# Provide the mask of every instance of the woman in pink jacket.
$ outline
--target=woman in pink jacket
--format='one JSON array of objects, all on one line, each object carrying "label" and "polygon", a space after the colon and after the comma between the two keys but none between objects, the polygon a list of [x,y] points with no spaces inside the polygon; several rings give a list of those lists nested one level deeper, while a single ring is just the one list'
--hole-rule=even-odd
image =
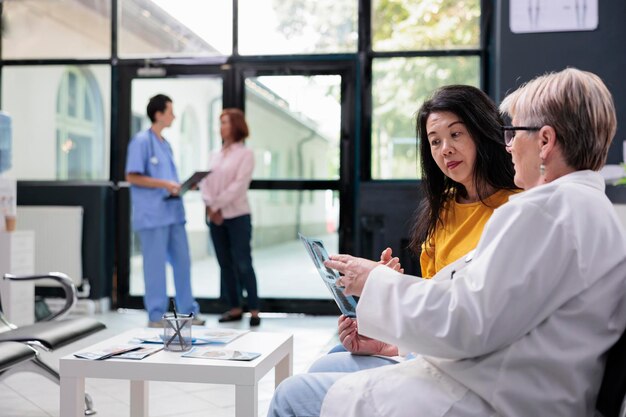
[{"label": "woman in pink jacket", "polygon": [[221,272],[221,283],[225,297],[230,309],[221,315],[219,322],[237,321],[242,319],[242,289],[246,289],[248,306],[251,314],[250,326],[258,326],[260,323],[256,276],[252,265],[251,246],[252,231],[250,209],[247,194],[254,167],[254,156],[252,151],[245,146],[245,140],[250,133],[242,111],[235,108],[223,109],[220,119],[223,144],[221,150],[211,157],[211,172],[199,185],[206,207],[207,221]]}]

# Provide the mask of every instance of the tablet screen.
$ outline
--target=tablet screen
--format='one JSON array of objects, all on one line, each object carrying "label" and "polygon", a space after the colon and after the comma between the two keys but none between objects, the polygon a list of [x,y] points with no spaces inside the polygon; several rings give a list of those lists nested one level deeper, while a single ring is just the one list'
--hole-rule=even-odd
[{"label": "tablet screen", "polygon": [[325,267],[323,262],[329,259],[328,254],[321,240],[312,239],[298,234],[317,269],[322,279],[333,296],[343,315],[350,317],[356,317],[356,311],[357,300],[352,296],[348,296],[343,293],[343,290],[336,285],[336,281],[339,277],[338,271]]},{"label": "tablet screen", "polygon": [[197,171],[189,177],[186,181],[182,183],[179,191],[177,195],[169,195],[164,198],[166,199],[179,198],[188,191],[195,185],[199,182],[207,175],[211,172],[209,171]]}]

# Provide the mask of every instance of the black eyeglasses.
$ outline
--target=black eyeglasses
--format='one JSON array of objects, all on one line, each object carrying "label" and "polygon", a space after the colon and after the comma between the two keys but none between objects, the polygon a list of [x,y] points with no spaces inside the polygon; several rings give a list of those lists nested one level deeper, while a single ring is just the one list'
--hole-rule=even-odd
[{"label": "black eyeglasses", "polygon": [[504,142],[506,146],[511,146],[515,136],[517,130],[532,131],[539,131],[542,127],[529,127],[509,126],[503,126],[502,128],[503,132]]}]

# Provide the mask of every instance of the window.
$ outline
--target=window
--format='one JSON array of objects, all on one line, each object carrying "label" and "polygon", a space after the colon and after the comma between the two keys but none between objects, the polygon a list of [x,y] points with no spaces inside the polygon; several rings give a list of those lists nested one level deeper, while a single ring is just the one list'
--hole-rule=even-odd
[{"label": "window", "polygon": [[372,0],[372,49],[376,51],[398,51],[478,48],[480,37],[480,0]]},{"label": "window", "polygon": [[405,0],[372,0],[372,111],[370,172],[373,179],[418,179],[420,172],[415,124],[416,113],[424,100],[438,87],[449,84],[465,84],[480,86],[481,51],[480,46],[480,0],[425,0],[421,1]]},{"label": "window", "polygon": [[103,180],[109,178],[110,127],[110,67],[103,65],[66,66],[61,65],[3,67],[2,77],[2,108],[12,117],[13,139],[13,167],[9,174],[21,180],[56,180],[79,179]]},{"label": "window", "polygon": [[57,0],[53,1],[31,0],[6,0],[2,2],[3,8],[2,59],[33,59],[56,58],[86,59],[105,58],[111,57],[111,0]]},{"label": "window", "polygon": [[[251,77],[246,79],[246,116],[250,129],[250,140],[246,143],[258,155],[262,155],[262,163],[258,164],[254,174],[254,179],[337,179],[339,175],[339,143],[341,110],[340,95],[341,76],[335,75],[323,75],[305,76],[293,75],[291,76],[269,76]],[[308,171],[305,167],[315,166]]]},{"label": "window", "polygon": [[373,61],[372,87],[373,103],[372,128],[372,150],[371,167],[372,177],[378,179],[419,179],[420,168],[418,162],[416,132],[415,126],[416,114],[422,102],[429,97],[432,91],[441,86],[451,84],[479,85],[479,57],[454,57],[378,58]]},{"label": "window", "polygon": [[104,129],[102,103],[98,86],[91,72],[83,68],[69,67],[62,77],[57,96],[56,123],[56,179],[78,179],[82,180],[106,178],[108,169],[106,154],[106,142],[104,136]]},{"label": "window", "polygon": [[357,52],[357,0],[239,0],[239,53],[245,55],[309,54]]},{"label": "window", "polygon": [[232,51],[232,0],[154,0],[150,1],[140,0],[119,0],[120,17],[118,26],[119,56],[127,58],[142,57],[159,57],[180,56],[193,57],[230,55]]}]

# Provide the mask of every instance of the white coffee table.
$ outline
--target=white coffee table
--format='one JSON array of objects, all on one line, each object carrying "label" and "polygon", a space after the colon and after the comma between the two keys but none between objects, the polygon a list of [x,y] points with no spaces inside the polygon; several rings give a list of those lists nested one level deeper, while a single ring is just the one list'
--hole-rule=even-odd
[{"label": "white coffee table", "polygon": [[[161,381],[224,384],[235,384],[235,417],[249,417],[258,415],[258,381],[275,367],[275,386],[292,374],[293,364],[293,336],[288,334],[257,332],[249,332],[226,345],[210,345],[217,347],[263,353],[260,357],[252,361],[238,361],[186,358],[181,357],[181,353],[161,351],[142,360],[109,359],[97,361],[80,359],[70,355],[60,358],[60,375],[61,379],[60,400],[60,415],[64,417],[83,417],[84,408],[85,378],[125,379],[130,381],[130,417],[147,417],[149,410],[149,396],[148,381]],[[116,345],[127,343],[139,334],[146,334],[146,328],[129,331],[86,348],[79,351],[93,351]]]}]

